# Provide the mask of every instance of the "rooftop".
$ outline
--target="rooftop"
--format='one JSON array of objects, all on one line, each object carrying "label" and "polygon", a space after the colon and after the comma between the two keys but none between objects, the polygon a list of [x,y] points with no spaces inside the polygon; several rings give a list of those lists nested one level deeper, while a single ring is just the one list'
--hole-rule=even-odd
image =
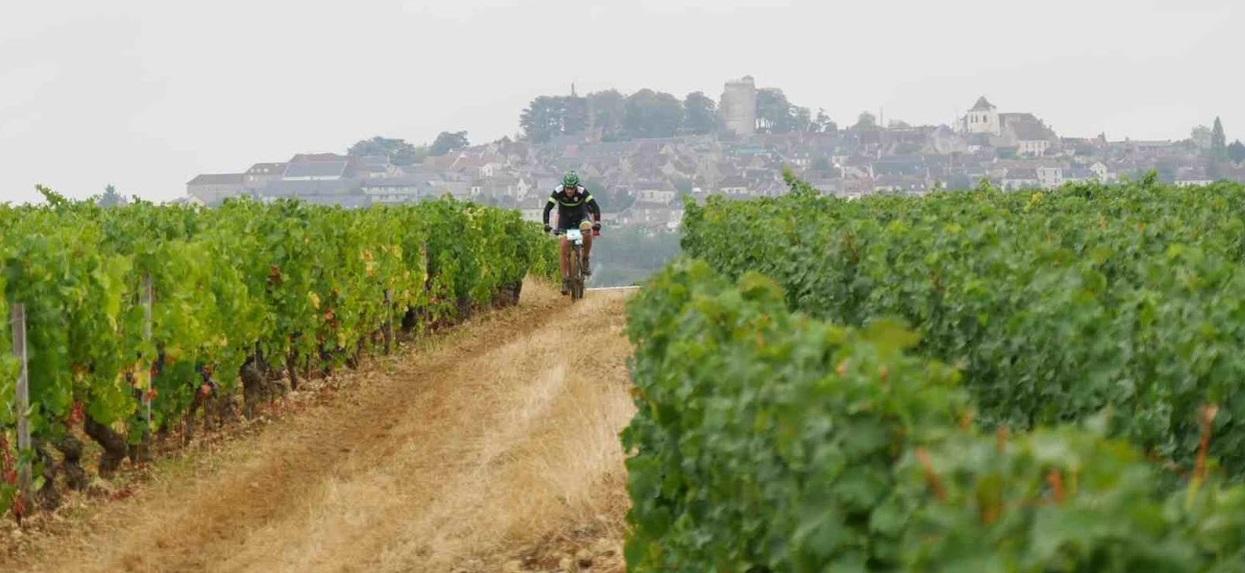
[{"label": "rooftop", "polygon": [[983,96],[981,96],[970,110],[971,111],[991,111],[997,109]]},{"label": "rooftop", "polygon": [[332,161],[306,161],[290,163],[287,167],[284,173],[284,178],[307,178],[316,177],[320,178],[341,177],[344,173],[347,166],[348,162],[344,160],[336,160]]},{"label": "rooftop", "polygon": [[234,184],[241,185],[243,182],[243,174],[239,173],[232,173],[228,174],[200,174],[187,183],[190,185],[227,185]]}]

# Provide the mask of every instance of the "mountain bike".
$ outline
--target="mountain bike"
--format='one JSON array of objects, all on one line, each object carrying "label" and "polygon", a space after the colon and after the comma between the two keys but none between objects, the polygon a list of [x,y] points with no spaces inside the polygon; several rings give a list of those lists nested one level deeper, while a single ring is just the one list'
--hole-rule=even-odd
[{"label": "mountain bike", "polygon": [[570,291],[572,302],[578,301],[584,297],[585,279],[583,272],[583,246],[584,242],[583,235],[584,231],[580,229],[568,229],[563,231],[572,249],[568,270],[570,282]]}]

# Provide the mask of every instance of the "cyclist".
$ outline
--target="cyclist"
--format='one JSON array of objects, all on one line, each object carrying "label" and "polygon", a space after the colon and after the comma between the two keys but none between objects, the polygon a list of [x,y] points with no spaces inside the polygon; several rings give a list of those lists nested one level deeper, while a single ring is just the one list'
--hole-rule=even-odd
[{"label": "cyclist", "polygon": [[584,236],[583,257],[583,273],[586,277],[591,274],[589,262],[593,236],[599,235],[601,214],[599,207],[590,193],[581,183],[577,174],[573,170],[564,176],[561,184],[552,193],[545,207],[543,214],[544,227],[546,234],[553,229],[549,224],[550,214],[554,206],[558,206],[558,232],[563,235],[561,242],[561,270],[563,278],[562,295],[570,294],[569,266],[571,249],[564,233],[569,229],[578,228],[591,213],[593,234]]}]

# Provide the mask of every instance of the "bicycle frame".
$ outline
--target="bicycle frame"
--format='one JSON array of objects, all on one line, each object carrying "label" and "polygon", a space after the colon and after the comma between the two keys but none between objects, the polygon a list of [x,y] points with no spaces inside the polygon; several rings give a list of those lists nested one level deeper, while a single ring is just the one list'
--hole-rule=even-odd
[{"label": "bicycle frame", "polygon": [[570,243],[572,250],[568,272],[571,282],[571,291],[572,303],[583,298],[584,294],[585,283],[582,266],[583,248],[584,240],[582,231],[578,229],[569,229],[565,231],[565,238]]}]

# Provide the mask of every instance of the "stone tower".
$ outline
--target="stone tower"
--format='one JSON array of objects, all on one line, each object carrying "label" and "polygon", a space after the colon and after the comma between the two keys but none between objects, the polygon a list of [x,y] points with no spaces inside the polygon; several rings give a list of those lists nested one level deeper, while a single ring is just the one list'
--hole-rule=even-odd
[{"label": "stone tower", "polygon": [[756,127],[756,116],[757,92],[754,79],[750,76],[746,76],[740,79],[726,82],[719,108],[719,112],[726,128],[738,135],[751,135],[755,133]]},{"label": "stone tower", "polygon": [[969,134],[988,134],[997,136],[1001,134],[1001,127],[999,115],[995,106],[982,95],[962,120],[962,130]]}]

